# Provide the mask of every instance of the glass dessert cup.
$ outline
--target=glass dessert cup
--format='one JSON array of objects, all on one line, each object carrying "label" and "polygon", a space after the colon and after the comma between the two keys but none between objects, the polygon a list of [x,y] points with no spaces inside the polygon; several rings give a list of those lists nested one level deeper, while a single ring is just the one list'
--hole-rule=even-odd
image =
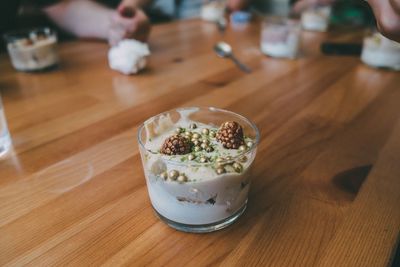
[{"label": "glass dessert cup", "polygon": [[215,22],[219,21],[220,19],[224,18],[225,11],[225,7],[226,5],[224,1],[218,0],[204,0],[203,3],[200,14],[202,19],[206,21]]},{"label": "glass dessert cup", "polygon": [[13,66],[16,70],[29,72],[36,71],[41,71],[52,68],[58,64],[58,56],[56,48],[57,44],[57,37],[55,32],[49,28],[45,27],[29,30],[25,30],[6,33],[3,37],[7,43],[7,49]]},{"label": "glass dessert cup", "polygon": [[296,20],[285,18],[273,17],[275,18],[268,18],[262,23],[261,38],[260,46],[262,53],[269,56],[279,58],[286,58],[293,59],[297,57],[299,48],[300,38],[300,28],[299,24]]},{"label": "glass dessert cup", "polygon": [[301,17],[301,21],[303,29],[310,31],[325,32],[328,30],[331,12],[332,9],[331,6],[326,6],[315,5],[317,6],[313,6],[302,12]]},{"label": "glass dessert cup", "polygon": [[381,68],[399,71],[400,69],[400,44],[385,37],[381,33],[376,32],[364,38],[362,51],[361,56],[362,62],[372,67]]},{"label": "glass dessert cup", "polygon": [[[251,178],[251,169],[256,153],[259,137],[258,129],[254,124],[244,117],[229,111],[210,107],[191,107],[173,110],[154,116],[143,123],[138,130],[138,140],[149,196],[153,207],[159,218],[170,226],[181,231],[199,233],[211,232],[227,227],[237,220],[244,211],[246,207]],[[226,125],[227,122],[236,122],[242,127],[244,135],[243,144],[237,149],[224,149],[222,144],[216,143],[219,135],[218,128],[221,124]],[[166,138],[171,137],[176,138],[180,137],[194,140],[189,153],[181,155],[166,155],[159,152],[165,148]]]}]

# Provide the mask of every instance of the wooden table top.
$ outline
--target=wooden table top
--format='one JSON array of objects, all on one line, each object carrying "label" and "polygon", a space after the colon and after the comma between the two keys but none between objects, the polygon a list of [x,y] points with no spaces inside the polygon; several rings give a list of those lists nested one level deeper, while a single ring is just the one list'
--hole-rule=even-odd
[{"label": "wooden table top", "polygon": [[[61,68],[51,72],[32,74],[14,72],[5,54],[0,56],[0,87],[14,147],[9,156],[0,161],[0,265],[21,266],[88,265],[173,266],[202,265],[315,266],[383,266],[390,264],[398,240],[400,225],[400,73],[374,69],[364,66],[357,57],[323,56],[319,51],[320,41],[327,40],[341,41],[358,39],[360,35],[345,33],[303,33],[303,54],[298,60],[279,60],[262,56],[259,50],[259,26],[255,24],[245,28],[229,29],[223,37],[212,24],[194,20],[155,26],[150,42],[152,54],[147,70],[137,76],[125,76],[109,69],[106,56],[108,45],[99,42],[77,41],[60,44]],[[139,124],[151,116],[176,107],[197,105],[225,108],[242,114],[256,123],[262,136],[255,164],[255,171],[246,212],[235,224],[223,230],[208,234],[189,234],[172,230],[154,215],[148,196],[136,139],[136,131]],[[253,68],[252,74],[241,73],[230,61],[219,58],[212,53],[212,45],[221,38],[231,43],[238,57]]]}]

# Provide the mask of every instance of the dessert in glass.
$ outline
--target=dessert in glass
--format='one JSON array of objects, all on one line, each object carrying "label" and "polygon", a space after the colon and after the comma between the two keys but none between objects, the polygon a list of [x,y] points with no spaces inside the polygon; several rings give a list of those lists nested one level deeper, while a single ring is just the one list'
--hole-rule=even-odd
[{"label": "dessert in glass", "polygon": [[226,7],[225,1],[217,0],[204,0],[203,3],[201,10],[201,18],[206,21],[215,22],[219,21],[220,19],[224,18],[225,10],[225,5]]},{"label": "dessert in glass", "polygon": [[298,54],[300,39],[300,28],[299,24],[296,20],[285,18],[277,18],[269,18],[264,21],[262,25],[261,36],[261,41],[260,45],[261,51],[265,54],[269,56],[281,58],[296,58]]},{"label": "dessert in glass", "polygon": [[366,64],[370,66],[381,68],[385,68],[395,70],[400,70],[400,43],[391,40],[385,37],[381,33],[376,32],[371,35],[364,38],[362,51],[361,56],[361,60]]},{"label": "dessert in glass", "polygon": [[251,178],[251,168],[254,160],[259,139],[259,133],[257,127],[245,117],[229,111],[210,107],[191,107],[173,110],[154,116],[143,123],[138,129],[138,140],[149,196],[153,207],[157,215],[170,226],[181,231],[198,233],[215,231],[224,228],[236,221],[246,208],[248,194]]},{"label": "dessert in glass", "polygon": [[8,52],[11,59],[12,64],[14,68],[20,71],[41,71],[55,66],[58,62],[58,57],[56,48],[57,42],[57,37],[55,32],[49,28],[39,28],[37,29],[22,31],[11,32],[4,35],[7,45]]},{"label": "dessert in glass", "polygon": [[302,12],[301,17],[301,21],[303,29],[310,31],[314,31],[325,32],[328,30],[329,23],[331,11],[331,6],[321,6],[317,5],[309,8]]}]

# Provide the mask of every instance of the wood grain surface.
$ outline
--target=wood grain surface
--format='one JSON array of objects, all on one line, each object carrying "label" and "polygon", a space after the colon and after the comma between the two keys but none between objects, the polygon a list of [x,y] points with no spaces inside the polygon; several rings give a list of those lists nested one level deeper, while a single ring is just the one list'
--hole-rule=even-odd
[{"label": "wood grain surface", "polygon": [[[374,69],[362,64],[357,57],[322,56],[318,48],[322,41],[360,41],[361,34],[336,31],[328,34],[304,32],[302,56],[296,60],[281,60],[264,57],[259,50],[259,26],[255,23],[244,28],[229,29],[222,37],[214,25],[196,20],[155,26],[150,42],[152,53],[147,70],[136,76],[125,76],[109,69],[107,62],[107,45],[99,42],[76,41],[60,44],[61,66],[54,71],[43,73],[18,73],[13,70],[6,55],[0,55],[0,87],[14,147],[11,153],[0,161],[0,266],[95,266],[99,265],[110,266],[202,266],[207,265],[246,266],[386,266],[391,264],[398,240],[400,224],[400,73]],[[149,201],[136,140],[136,131],[139,124],[152,115],[177,107],[194,105],[215,106],[238,112],[255,122],[261,131],[261,137],[247,212],[234,224],[226,229],[208,234],[189,234],[175,231],[164,224],[154,214]],[[254,70],[251,74],[242,73],[230,61],[218,58],[212,51],[213,44],[222,39],[231,43],[237,56]]]}]

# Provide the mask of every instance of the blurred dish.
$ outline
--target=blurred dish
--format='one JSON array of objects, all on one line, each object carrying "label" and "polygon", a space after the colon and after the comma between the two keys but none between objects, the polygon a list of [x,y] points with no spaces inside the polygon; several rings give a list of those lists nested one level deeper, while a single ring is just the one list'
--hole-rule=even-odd
[{"label": "blurred dish", "polygon": [[57,51],[57,37],[55,32],[49,28],[45,27],[44,28],[6,33],[4,37],[7,43],[7,48],[12,64],[16,70],[23,71],[38,71],[50,68],[58,64],[59,61]]},{"label": "blurred dish", "polygon": [[375,33],[372,35],[364,38],[363,47],[361,55],[361,60],[366,64],[374,67],[378,67],[391,69],[396,70],[400,70],[400,44],[385,37],[379,33]]}]

